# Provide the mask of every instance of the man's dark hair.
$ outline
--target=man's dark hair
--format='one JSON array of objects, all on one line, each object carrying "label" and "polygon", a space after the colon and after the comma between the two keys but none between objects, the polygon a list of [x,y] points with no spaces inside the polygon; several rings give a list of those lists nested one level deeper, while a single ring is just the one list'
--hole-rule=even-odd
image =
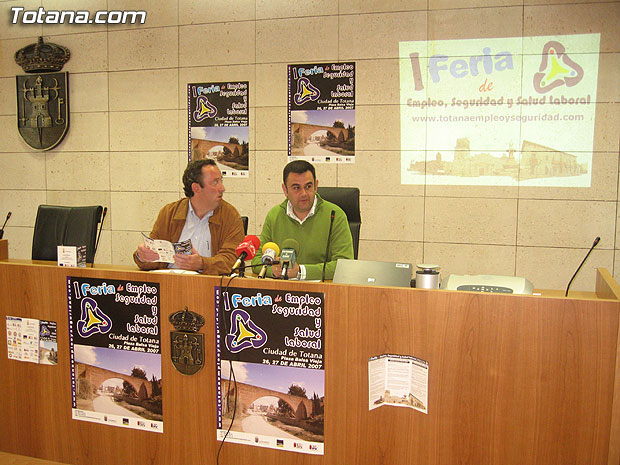
[{"label": "man's dark hair", "polygon": [[316,177],[315,170],[314,166],[308,162],[304,160],[296,160],[287,164],[284,169],[283,174],[283,181],[286,186],[286,181],[290,173],[302,174],[308,171],[312,173],[313,180],[316,181]]},{"label": "man's dark hair", "polygon": [[188,163],[183,175],[183,182],[185,195],[189,198],[193,197],[194,193],[192,189],[192,184],[197,183],[203,188],[203,181],[202,168],[205,166],[216,166],[215,160],[209,159],[201,159],[199,160],[194,160]]}]

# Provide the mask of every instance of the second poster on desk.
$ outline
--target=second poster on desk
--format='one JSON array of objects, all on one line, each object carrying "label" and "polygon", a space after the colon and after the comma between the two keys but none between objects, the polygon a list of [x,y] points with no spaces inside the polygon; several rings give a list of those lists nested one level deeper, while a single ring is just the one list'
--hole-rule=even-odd
[{"label": "second poster on desk", "polygon": [[323,455],[324,441],[323,409],[324,405],[324,294],[281,290],[261,290],[238,288],[220,288],[216,288],[216,347],[218,410],[217,440],[318,455]]}]

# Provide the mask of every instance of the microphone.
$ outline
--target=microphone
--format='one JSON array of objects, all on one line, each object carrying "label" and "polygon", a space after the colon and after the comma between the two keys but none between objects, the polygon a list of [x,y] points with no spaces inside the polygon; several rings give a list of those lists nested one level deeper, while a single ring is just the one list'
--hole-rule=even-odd
[{"label": "microphone", "polygon": [[324,282],[325,280],[325,272],[326,264],[328,260],[328,254],[333,224],[334,219],[335,215],[335,210],[331,210],[330,220],[330,224],[327,242],[326,246],[325,259],[323,265],[322,276],[322,280],[320,281]]},{"label": "microphone", "polygon": [[569,290],[570,287],[573,281],[577,274],[578,273],[592,251],[600,241],[600,237],[596,237],[591,247],[581,263],[572,277],[568,284],[567,289],[566,287],[565,297],[567,297]]},{"label": "microphone", "polygon": [[261,261],[263,265],[258,275],[258,278],[264,278],[267,270],[268,266],[273,264],[273,263],[280,252],[279,246],[273,242],[268,242],[262,246],[262,254]]},{"label": "microphone", "polygon": [[257,248],[260,246],[260,241],[258,237],[254,235],[247,235],[241,243],[235,248],[238,258],[232,268],[231,274],[240,267],[243,262],[247,259],[251,259],[255,256]]},{"label": "microphone", "polygon": [[287,273],[288,269],[294,267],[299,249],[299,244],[296,240],[292,239],[285,239],[282,244],[282,251],[280,255],[280,261],[282,264],[282,272],[281,279],[288,279]]},{"label": "microphone", "polygon": [[0,230],[0,239],[4,238],[3,237],[4,231],[4,229],[13,212],[9,211],[6,218],[4,223],[1,229]]},{"label": "microphone", "polygon": [[94,261],[100,238],[103,226],[104,220],[106,216],[107,212],[107,207],[104,207],[101,220],[100,222],[100,226],[94,249],[93,256],[92,264],[90,265],[94,266]]}]

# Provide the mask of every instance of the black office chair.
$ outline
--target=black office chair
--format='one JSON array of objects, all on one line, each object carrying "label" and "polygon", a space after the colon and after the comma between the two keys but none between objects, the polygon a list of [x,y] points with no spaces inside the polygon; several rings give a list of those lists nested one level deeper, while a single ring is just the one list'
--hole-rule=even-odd
[{"label": "black office chair", "polygon": [[86,258],[88,263],[93,263],[96,250],[97,227],[101,220],[103,210],[102,206],[88,206],[78,207],[47,205],[39,205],[34,230],[32,250],[32,260],[57,260],[57,245],[74,246],[86,245]]},{"label": "black office chair", "polygon": [[353,240],[354,258],[358,259],[358,254],[361,224],[360,199],[360,192],[358,188],[346,187],[318,187],[318,193],[320,197],[341,207],[347,216]]},{"label": "black office chair", "polygon": [[243,224],[244,230],[244,234],[247,235],[248,226],[249,218],[246,216],[241,216],[241,217]]}]

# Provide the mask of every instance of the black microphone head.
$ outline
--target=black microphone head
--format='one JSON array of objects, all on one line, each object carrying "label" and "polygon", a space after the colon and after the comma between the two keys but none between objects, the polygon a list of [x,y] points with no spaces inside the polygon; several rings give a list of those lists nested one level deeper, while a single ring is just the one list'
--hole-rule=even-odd
[{"label": "black microphone head", "polygon": [[107,213],[107,207],[104,207],[102,213],[100,220],[101,225],[103,225],[103,223],[106,217]]},{"label": "black microphone head", "polygon": [[600,239],[600,237],[596,237],[595,239],[592,247],[594,247],[599,243]]}]

